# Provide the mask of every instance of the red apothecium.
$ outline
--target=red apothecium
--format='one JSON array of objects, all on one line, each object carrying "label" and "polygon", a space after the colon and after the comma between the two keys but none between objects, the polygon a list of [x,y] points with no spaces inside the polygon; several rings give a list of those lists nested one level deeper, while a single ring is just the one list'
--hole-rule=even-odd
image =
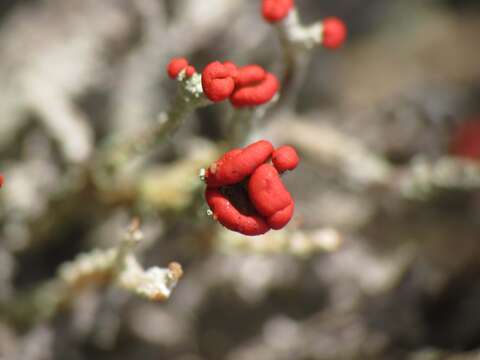
[{"label": "red apothecium", "polygon": [[345,23],[340,19],[336,17],[330,17],[323,20],[323,31],[322,44],[325,48],[330,49],[336,49],[342,46],[346,39],[347,35],[347,29]]},{"label": "red apothecium", "polygon": [[181,71],[185,70],[185,76],[190,77],[196,72],[194,67],[190,65],[189,65],[188,61],[184,58],[173,58],[169,63],[167,66],[167,72],[170,78],[175,79],[177,78]]},{"label": "red apothecium", "polygon": [[294,0],[263,0],[262,5],[262,14],[265,20],[269,22],[274,23],[283,20],[290,12],[294,5]]},{"label": "red apothecium", "polygon": [[[272,229],[278,230],[287,225],[293,215],[294,209],[294,201],[289,192],[284,185],[277,169],[269,163],[270,158],[282,171],[294,169],[298,163],[298,156],[294,148],[287,146],[281,147],[274,151],[272,144],[264,139],[241,149],[234,149],[229,151],[206,170],[205,181],[207,185],[205,197],[215,219],[227,228],[245,235],[260,235]],[[276,161],[271,157],[276,155]]]}]

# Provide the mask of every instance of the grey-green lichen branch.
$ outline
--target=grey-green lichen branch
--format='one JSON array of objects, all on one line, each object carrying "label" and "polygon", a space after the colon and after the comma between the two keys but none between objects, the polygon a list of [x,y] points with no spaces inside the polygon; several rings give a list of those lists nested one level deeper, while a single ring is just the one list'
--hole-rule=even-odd
[{"label": "grey-green lichen branch", "polygon": [[298,94],[298,89],[303,82],[309,59],[309,50],[321,44],[323,36],[323,26],[321,20],[310,25],[302,25],[297,9],[294,8],[285,19],[277,24],[276,27],[282,47],[284,66],[284,74],[282,84],[282,97],[289,102],[295,101],[293,94]]},{"label": "grey-green lichen branch", "polygon": [[254,238],[237,233],[232,232],[222,228],[217,231],[215,239],[215,245],[217,249],[227,253],[265,254],[266,255],[283,254],[287,254],[299,257],[307,258],[318,254],[335,252],[340,249],[344,241],[342,235],[337,229],[331,228],[320,228],[308,231],[303,231],[294,226],[283,231],[271,232]]},{"label": "grey-green lichen branch", "polygon": [[348,134],[339,131],[328,125],[315,124],[311,121],[301,120],[298,116],[294,122],[286,117],[282,120],[277,120],[272,134],[283,142],[293,144],[307,156],[313,159],[321,165],[336,169],[343,175],[345,180],[350,184],[363,189],[368,188],[381,188],[406,199],[428,201],[436,198],[441,193],[453,191],[480,191],[480,162],[449,156],[443,156],[437,159],[432,159],[420,156],[416,157],[408,164],[404,166],[396,166],[392,164],[383,156],[372,151],[359,140]]},{"label": "grey-green lichen branch", "polygon": [[427,200],[444,191],[478,191],[480,188],[480,165],[478,162],[454,157],[443,157],[437,160],[430,160],[423,157],[418,157],[413,160],[408,169],[399,179],[397,185],[402,195],[408,198],[419,200]]},{"label": "grey-green lichen branch", "polygon": [[323,37],[323,26],[321,21],[319,21],[309,25],[302,25],[297,9],[294,8],[284,20],[278,23],[277,28],[284,45],[286,45],[293,50],[310,50],[316,46],[321,45]]},{"label": "grey-green lichen branch", "polygon": [[266,113],[278,102],[279,97],[278,92],[269,102],[261,106],[258,106],[254,108],[249,107],[245,108],[233,108],[227,127],[225,143],[229,148],[233,146],[243,146],[245,143],[249,135],[251,135],[255,122],[260,119],[264,118]]},{"label": "grey-green lichen branch", "polygon": [[12,302],[0,304],[0,317],[20,325],[25,325],[51,318],[62,308],[70,303],[81,290],[88,286],[95,285],[113,285],[139,296],[152,301],[164,301],[168,299],[183,273],[181,265],[175,262],[170,263],[167,268],[154,267],[144,270],[133,253],[134,248],[143,238],[138,219],[134,219],[121,242],[115,247],[102,250],[96,249],[88,253],[78,255],[75,259],[60,266],[55,278],[41,285],[33,291],[25,293],[23,297],[17,298]]},{"label": "grey-green lichen branch", "polygon": [[185,120],[195,109],[211,104],[210,100],[205,97],[201,83],[201,75],[197,73],[188,78],[183,70],[178,77],[178,89],[176,97],[168,111],[160,113],[155,123],[138,133],[119,136],[114,137],[108,140],[101,152],[99,161],[97,165],[101,167],[101,173],[114,174],[126,164],[140,155],[147,154],[152,151],[155,147],[161,144],[181,126]]}]

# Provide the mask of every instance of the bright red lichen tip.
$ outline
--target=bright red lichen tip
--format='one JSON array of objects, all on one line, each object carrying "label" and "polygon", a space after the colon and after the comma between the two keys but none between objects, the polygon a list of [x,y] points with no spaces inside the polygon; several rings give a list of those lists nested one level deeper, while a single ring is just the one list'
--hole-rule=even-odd
[{"label": "bright red lichen tip", "polygon": [[277,230],[283,228],[290,220],[293,214],[294,204],[290,194],[283,184],[277,170],[271,164],[262,164],[252,175],[248,183],[248,190],[250,199],[253,205],[261,215],[265,217],[268,225],[273,229]]},{"label": "bright red lichen tip", "polygon": [[213,102],[220,102],[228,99],[235,89],[235,81],[234,79],[237,74],[237,68],[234,63],[228,62],[222,63],[215,61],[206,66],[202,73],[202,85],[205,96]]},{"label": "bright red lichen tip", "polygon": [[274,151],[272,155],[272,162],[275,167],[277,171],[281,173],[286,171],[295,169],[299,163],[299,157],[295,149],[291,146],[282,146]]},{"label": "bright red lichen tip", "polygon": [[253,211],[251,212],[238,210],[236,206],[223,194],[217,189],[206,189],[205,196],[206,200],[216,219],[224,226],[230,230],[249,236],[254,236],[263,234],[269,231],[270,229],[263,217]]},{"label": "bright red lichen tip", "polygon": [[167,66],[167,70],[168,76],[172,79],[176,79],[180,75],[181,71],[185,70],[185,74],[188,78],[189,77],[193,76],[196,72],[194,67],[190,65],[189,65],[188,61],[184,58],[173,58],[169,63]]},{"label": "bright red lichen tip", "polygon": [[3,175],[0,174],[0,189],[2,187],[4,183],[4,179]]},{"label": "bright red lichen tip", "polygon": [[271,157],[275,165],[282,170],[293,169],[298,163],[298,157],[294,148],[287,146],[281,147],[274,151],[272,146],[268,141],[262,140],[241,149],[234,149],[227,152],[207,170],[205,178],[207,186],[205,193],[205,197],[215,219],[228,229],[250,236],[263,234],[271,229],[278,230],[287,225],[293,215],[295,205],[293,199],[283,183],[277,168],[268,163]]},{"label": "bright red lichen tip", "polygon": [[286,17],[287,17],[294,5],[294,0],[263,0],[262,5],[262,14],[265,20],[271,23],[282,21]]},{"label": "bright red lichen tip", "polygon": [[455,131],[450,142],[449,147],[449,152],[451,155],[474,160],[480,160],[480,118],[476,118],[467,121],[459,125]]},{"label": "bright red lichen tip", "polygon": [[267,161],[270,157],[273,151],[273,145],[269,142],[265,140],[261,140],[242,149],[234,149],[228,152],[211,166],[207,171],[205,179],[208,187],[212,188],[235,184],[240,182],[253,173],[256,168]]},{"label": "bright red lichen tip", "polygon": [[239,69],[238,74],[235,80],[235,89],[230,98],[231,103],[235,107],[252,107],[268,103],[273,98],[280,88],[280,84],[277,78],[272,74],[267,72],[261,67],[257,65],[249,65]]},{"label": "bright red lichen tip", "polygon": [[223,62],[216,61],[207,65],[202,73],[202,86],[205,96],[210,100],[214,102],[220,102],[229,98],[234,107],[252,107],[264,104],[270,101],[276,94],[280,86],[279,82],[275,76],[267,72],[261,67],[257,65],[249,65],[239,68],[233,62]]},{"label": "bright red lichen tip", "polygon": [[323,31],[322,44],[325,48],[330,49],[336,49],[342,46],[346,39],[347,35],[347,29],[345,23],[340,19],[336,17],[330,17],[323,20]]}]

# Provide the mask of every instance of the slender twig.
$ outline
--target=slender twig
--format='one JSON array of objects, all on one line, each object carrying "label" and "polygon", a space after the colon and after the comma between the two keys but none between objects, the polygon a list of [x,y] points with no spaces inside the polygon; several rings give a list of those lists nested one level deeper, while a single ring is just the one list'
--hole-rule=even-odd
[{"label": "slender twig", "polygon": [[297,10],[293,9],[284,21],[279,22],[276,26],[282,48],[284,64],[284,73],[282,81],[282,99],[281,103],[285,106],[290,106],[295,105],[298,97],[299,89],[305,78],[306,72],[310,58],[310,50],[315,46],[322,43],[322,22],[317,22],[308,26],[303,26],[300,21],[299,15]]},{"label": "slender twig", "polygon": [[140,155],[148,153],[176,131],[180,127],[184,121],[196,108],[208,105],[211,102],[204,96],[201,84],[201,74],[194,74],[191,78],[186,78],[183,72],[179,77],[179,85],[177,95],[168,112],[160,114],[156,122],[139,133],[123,135],[108,139],[100,154],[96,170],[101,174],[113,175],[122,167],[127,163]]},{"label": "slender twig", "polygon": [[310,257],[319,253],[328,253],[337,251],[343,245],[343,237],[338,230],[331,228],[323,228],[312,231],[305,232],[300,230],[294,226],[293,229],[286,229],[280,232],[270,232],[264,235],[256,237],[251,237],[223,229],[218,230],[215,243],[216,248],[226,252],[239,252],[261,254],[289,254],[301,257]]},{"label": "slender twig", "polygon": [[12,302],[0,304],[0,317],[12,322],[23,325],[33,323],[51,318],[64,306],[70,303],[81,290],[88,286],[99,284],[105,285],[112,284],[137,295],[153,301],[163,301],[169,298],[172,291],[183,274],[181,265],[175,262],[170,263],[168,268],[153,267],[144,271],[133,254],[133,248],[143,239],[139,219],[134,219],[121,242],[115,247],[102,250],[96,249],[88,253],[80,254],[72,261],[62,264],[59,268],[55,278],[44,283],[32,291],[15,298]]},{"label": "slender twig", "polygon": [[226,132],[227,136],[226,143],[230,146],[240,146],[244,141],[246,136],[250,131],[252,126],[254,111],[252,108],[246,108],[244,109],[234,109],[228,123],[228,127]]},{"label": "slender twig", "polygon": [[396,188],[397,192],[407,198],[419,200],[428,200],[433,198],[441,192],[450,191],[478,191],[480,188],[480,163],[471,160],[452,157],[443,157],[437,160],[432,160],[422,157],[417,157],[412,162],[398,177],[398,181],[393,184]]},{"label": "slender twig", "polygon": [[267,112],[278,102],[279,96],[278,94],[273,97],[271,101],[264,105],[252,108],[233,109],[232,113],[228,122],[227,135],[225,143],[230,148],[233,146],[240,146],[244,145],[252,131],[255,123],[265,117]]},{"label": "slender twig", "polygon": [[[428,201],[433,199],[440,193],[450,191],[478,191],[480,187],[480,163],[471,160],[448,156],[444,156],[438,159],[430,159],[420,156],[416,157],[408,164],[399,168],[392,164],[380,154],[374,153],[357,139],[332,127],[304,121],[297,117],[296,121],[284,120],[277,120],[274,133],[281,141],[295,145],[306,155],[323,165],[338,169],[345,177],[346,181],[362,188],[379,186],[393,194],[409,199]],[[283,130],[289,128],[288,132]]]}]

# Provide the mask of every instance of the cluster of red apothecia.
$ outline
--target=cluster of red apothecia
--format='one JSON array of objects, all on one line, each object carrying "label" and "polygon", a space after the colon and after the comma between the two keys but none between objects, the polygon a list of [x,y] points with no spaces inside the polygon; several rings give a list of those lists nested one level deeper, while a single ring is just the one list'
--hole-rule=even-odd
[{"label": "cluster of red apothecia", "polygon": [[[347,34],[347,30],[344,22],[340,19],[336,17],[327,17],[322,22],[322,46],[328,49],[335,49],[340,47],[345,42]],[[294,0],[263,0],[262,5],[262,13],[265,20],[271,23],[276,23],[284,20],[293,9],[295,5]]]},{"label": "cluster of red apothecia", "polygon": [[[205,197],[214,217],[228,229],[247,235],[261,235],[272,229],[281,229],[291,220],[294,210],[294,201],[282,182],[280,174],[288,170],[292,170],[299,164],[299,158],[294,148],[286,145],[275,150],[270,142],[263,140],[243,148],[228,151],[206,171],[205,180],[207,185]],[[224,62],[214,61],[206,66],[201,73],[201,82],[204,95],[211,101],[216,103],[229,100],[235,108],[254,107],[270,102],[280,88],[280,83],[276,77],[257,64],[240,67],[229,61]],[[336,18],[327,18],[322,23],[322,46],[331,49],[339,48],[346,39],[346,28],[343,22]],[[294,7],[294,0],[262,0],[262,14],[267,21],[273,23],[283,21]],[[196,74],[195,68],[184,58],[173,58],[167,66],[168,75],[173,79],[177,79],[181,74],[187,80]]]},{"label": "cluster of red apothecia", "polygon": [[[233,106],[238,108],[245,107],[252,107],[264,104],[268,102],[272,99],[279,89],[279,81],[274,75],[268,72],[258,65],[250,65],[239,67],[231,62],[222,62],[216,61],[207,65],[202,73],[202,85],[203,91],[206,97],[213,102],[220,102],[229,99]],[[187,60],[183,58],[173,58],[168,65],[167,70],[170,77],[174,79],[178,77],[181,72],[185,70],[185,75],[188,79],[196,73],[195,68],[189,64]]]},{"label": "cluster of red apothecia", "polygon": [[205,197],[215,219],[230,230],[251,236],[263,234],[272,229],[277,230],[286,226],[293,216],[294,208],[294,201],[289,192],[283,184],[280,174],[286,171],[295,169],[300,161],[294,147],[284,146],[274,149],[271,143],[265,140],[261,140],[242,149],[234,149],[229,151],[207,169],[205,176],[206,189]]},{"label": "cluster of red apothecia", "polygon": [[[294,202],[290,194],[283,184],[279,174],[287,170],[293,170],[300,160],[294,148],[287,146],[281,147],[275,150],[270,142],[263,140],[241,149],[230,150],[206,170],[205,181],[207,185],[205,197],[215,219],[229,229],[247,235],[261,235],[272,229],[281,229],[289,222],[293,214]],[[234,107],[253,107],[269,102],[279,89],[279,82],[276,77],[257,65],[238,67],[232,62],[220,62],[216,61],[207,65],[202,73],[202,86],[205,96],[213,102],[220,102],[229,99]],[[197,73],[185,58],[173,58],[167,66],[167,74],[175,80],[182,72],[187,79]],[[273,165],[267,163],[271,158]]]}]

